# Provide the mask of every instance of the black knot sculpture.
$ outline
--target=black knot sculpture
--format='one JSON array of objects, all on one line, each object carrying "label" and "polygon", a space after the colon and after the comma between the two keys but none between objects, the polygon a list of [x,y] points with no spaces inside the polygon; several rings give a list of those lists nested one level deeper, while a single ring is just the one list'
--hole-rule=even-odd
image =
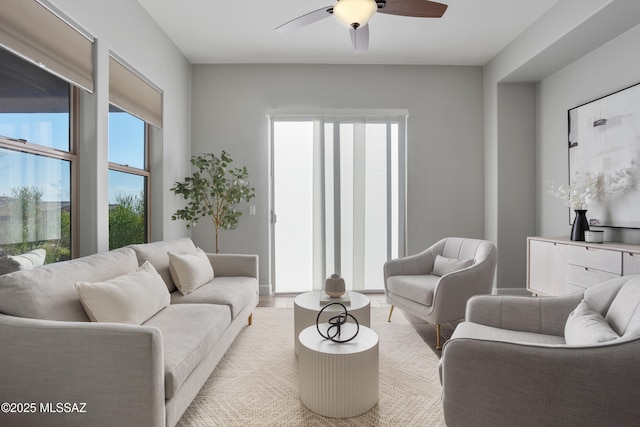
[{"label": "black knot sculpture", "polygon": [[[324,306],[319,312],[316,319],[316,325],[318,333],[324,338],[337,343],[346,343],[354,339],[359,334],[359,324],[356,318],[348,312],[346,308],[342,303],[334,302],[335,303],[330,303]],[[329,326],[325,335],[321,330],[319,326],[321,314],[322,314],[324,310],[333,305],[340,305],[344,311],[328,319]],[[347,323],[349,317],[355,322],[357,328],[354,335],[345,339],[341,339],[341,326]]]}]

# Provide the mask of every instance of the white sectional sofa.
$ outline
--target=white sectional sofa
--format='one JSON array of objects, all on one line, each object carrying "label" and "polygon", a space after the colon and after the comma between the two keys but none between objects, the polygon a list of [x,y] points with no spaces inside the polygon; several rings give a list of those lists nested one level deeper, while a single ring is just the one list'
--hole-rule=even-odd
[{"label": "white sectional sofa", "polygon": [[[251,323],[251,315],[258,302],[258,258],[254,255],[205,254],[197,251],[191,239],[185,238],[169,242],[158,242],[138,245],[0,276],[0,402],[8,402],[0,413],[0,425],[25,426],[40,425],[81,426],[174,426],[245,324]],[[213,271],[210,278],[209,268],[198,268],[203,259],[208,260]],[[176,289],[175,277],[184,292]]]}]

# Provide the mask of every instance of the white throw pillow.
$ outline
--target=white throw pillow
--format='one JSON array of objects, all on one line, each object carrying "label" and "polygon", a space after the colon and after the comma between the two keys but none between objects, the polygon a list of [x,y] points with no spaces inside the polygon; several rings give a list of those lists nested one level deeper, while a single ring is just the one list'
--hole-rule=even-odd
[{"label": "white throw pillow", "polygon": [[0,274],[5,274],[19,270],[28,269],[42,265],[43,265],[46,257],[46,251],[43,249],[36,249],[19,255],[13,255],[2,257],[0,257]]},{"label": "white throw pillow", "polygon": [[584,300],[570,313],[565,326],[565,340],[568,345],[590,345],[614,340],[620,337],[617,334],[600,314],[592,310]]},{"label": "white throw pillow", "polygon": [[171,276],[178,290],[184,295],[188,295],[199,287],[213,280],[214,276],[214,270],[205,252],[198,247],[196,253],[186,254],[178,254],[168,253],[170,261],[169,265]]},{"label": "white throw pillow", "polygon": [[152,265],[147,261],[142,265],[133,271],[106,281],[93,283],[83,282],[76,283],[76,289],[86,313],[91,321],[134,324],[139,325],[170,304],[170,294],[163,280]]},{"label": "white throw pillow", "polygon": [[436,255],[433,268],[432,275],[440,276],[466,268],[472,265],[474,261],[473,259],[462,260],[449,258],[438,255]]}]

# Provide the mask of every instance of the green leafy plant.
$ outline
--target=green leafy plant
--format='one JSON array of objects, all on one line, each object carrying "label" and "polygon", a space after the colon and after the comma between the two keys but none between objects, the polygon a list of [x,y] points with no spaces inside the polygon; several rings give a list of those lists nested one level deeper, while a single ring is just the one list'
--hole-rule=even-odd
[{"label": "green leafy plant", "polygon": [[198,220],[204,217],[210,217],[214,224],[216,253],[219,253],[219,230],[224,229],[230,230],[237,227],[242,212],[237,209],[237,204],[243,200],[248,203],[254,196],[255,189],[249,186],[248,179],[248,171],[246,167],[236,168],[231,167],[232,159],[228,152],[222,151],[220,158],[211,153],[191,157],[191,163],[195,169],[192,175],[185,178],[183,182],[177,182],[170,190],[184,198],[188,202],[184,208],[176,211],[172,216],[172,220],[185,220],[189,229],[196,225]]},{"label": "green leafy plant", "polygon": [[114,249],[126,246],[126,245],[144,243],[146,231],[145,218],[144,193],[134,195],[117,194],[115,197],[116,201],[115,205],[111,206],[109,212],[109,250]]}]

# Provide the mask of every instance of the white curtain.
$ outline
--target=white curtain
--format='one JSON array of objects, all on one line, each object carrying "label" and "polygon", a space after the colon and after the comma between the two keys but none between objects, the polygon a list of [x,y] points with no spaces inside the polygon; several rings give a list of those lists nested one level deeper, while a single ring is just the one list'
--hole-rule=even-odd
[{"label": "white curtain", "polygon": [[[404,255],[405,156],[406,111],[390,115],[386,114],[291,116],[271,115],[274,165],[274,213],[278,219],[274,226],[275,282],[277,292],[323,289],[325,279],[334,272],[344,276],[348,289],[362,291],[375,291],[383,288],[382,267],[385,260]],[[307,223],[288,237],[278,231],[287,229],[289,213]],[[305,165],[288,178],[288,183],[278,182],[285,179],[279,171],[293,163]],[[283,213],[278,205],[287,205],[283,198],[296,197],[300,204]],[[284,146],[279,146],[284,134],[295,129],[299,133]],[[301,281],[298,289],[291,289],[287,282]],[[278,250],[283,246],[288,246],[283,252]],[[300,267],[305,272],[293,272]],[[306,188],[312,194],[304,194]],[[297,261],[289,262],[294,257]]]}]

